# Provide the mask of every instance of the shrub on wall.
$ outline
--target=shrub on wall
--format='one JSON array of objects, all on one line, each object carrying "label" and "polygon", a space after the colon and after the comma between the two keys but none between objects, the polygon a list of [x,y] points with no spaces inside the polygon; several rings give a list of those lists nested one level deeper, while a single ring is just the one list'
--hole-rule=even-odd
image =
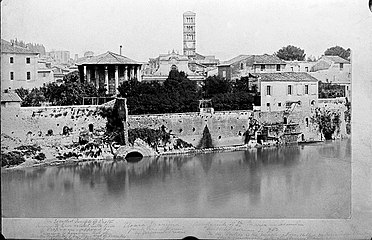
[{"label": "shrub on wall", "polygon": [[118,113],[117,109],[113,107],[112,108],[108,107],[108,108],[103,107],[99,109],[98,114],[102,117],[107,119],[105,136],[106,134],[105,140],[110,142],[114,141],[120,144],[124,144],[124,127],[123,122]]},{"label": "shrub on wall", "polygon": [[344,114],[345,116],[346,128],[346,132],[347,134],[351,134],[351,101],[350,103],[346,97],[346,103],[345,105],[347,109]]},{"label": "shrub on wall", "polygon": [[336,111],[333,111],[325,109],[319,109],[319,108],[315,110],[315,115],[310,118],[312,122],[317,124],[318,126],[319,131],[323,134],[326,140],[328,140],[332,139],[332,136],[335,132],[338,133],[340,129],[341,120],[340,117],[340,112]]},{"label": "shrub on wall", "polygon": [[11,166],[18,165],[24,162],[25,162],[25,160],[23,156],[20,152],[14,151],[7,153],[1,152],[1,165],[2,167],[7,166]]},{"label": "shrub on wall", "polygon": [[170,136],[170,134],[161,129],[140,128],[137,128],[133,129],[129,129],[128,132],[128,139],[129,143],[133,144],[137,138],[141,139],[147,143],[150,146],[155,149],[156,149],[160,142],[161,143],[165,143],[169,142]]},{"label": "shrub on wall", "polygon": [[197,147],[199,149],[211,148],[215,147],[213,145],[212,139],[208,126],[206,125],[203,131],[203,134],[202,138],[199,143]]}]

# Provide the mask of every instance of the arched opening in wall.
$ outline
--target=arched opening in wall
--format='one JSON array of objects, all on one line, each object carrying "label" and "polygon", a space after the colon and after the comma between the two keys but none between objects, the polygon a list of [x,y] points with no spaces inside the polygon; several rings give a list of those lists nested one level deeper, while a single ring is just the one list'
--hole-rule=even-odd
[{"label": "arched opening in wall", "polygon": [[125,157],[125,158],[127,161],[128,162],[138,162],[142,160],[143,156],[140,152],[134,151],[133,152],[129,152]]},{"label": "arched opening in wall", "polygon": [[301,136],[301,140],[304,141],[305,141],[305,138],[303,133]]},{"label": "arched opening in wall", "polygon": [[68,126],[64,126],[62,132],[63,135],[69,135],[70,133],[71,131],[72,133],[72,127],[71,130]]},{"label": "arched opening in wall", "polygon": [[287,124],[287,117],[284,117],[284,124]]},{"label": "arched opening in wall", "polygon": [[233,128],[235,127],[231,126],[231,130],[233,130]]},{"label": "arched opening in wall", "polygon": [[315,104],[315,100],[312,100],[311,103],[312,106],[316,105]]},{"label": "arched opening in wall", "polygon": [[309,119],[307,118],[305,118],[306,127],[309,127]]},{"label": "arched opening in wall", "polygon": [[88,125],[89,131],[89,132],[93,132],[94,128],[94,125],[92,123]]}]

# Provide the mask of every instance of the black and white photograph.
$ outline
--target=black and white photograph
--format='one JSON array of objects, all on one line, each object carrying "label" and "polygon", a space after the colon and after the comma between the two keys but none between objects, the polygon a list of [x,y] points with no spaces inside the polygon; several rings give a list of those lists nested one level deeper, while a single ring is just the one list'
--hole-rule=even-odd
[{"label": "black and white photograph", "polygon": [[1,203],[2,233],[5,238],[52,239],[181,239],[187,236],[214,239],[371,239],[372,231],[367,228],[372,211],[371,155],[372,141],[368,135],[372,130],[371,118],[372,100],[372,0],[330,0],[299,1],[289,0],[152,0],[53,0],[1,0]]}]

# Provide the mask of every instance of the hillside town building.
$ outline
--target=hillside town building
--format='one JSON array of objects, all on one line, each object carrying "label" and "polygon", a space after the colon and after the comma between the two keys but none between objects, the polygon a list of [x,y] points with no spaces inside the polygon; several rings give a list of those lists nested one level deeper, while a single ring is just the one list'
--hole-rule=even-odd
[{"label": "hillside town building", "polygon": [[259,87],[259,91],[261,94],[261,112],[287,111],[285,110],[294,111],[307,111],[318,106],[318,80],[307,73],[289,72],[282,72],[280,73],[263,73],[253,74],[258,77]]},{"label": "hillside town building", "polygon": [[80,76],[81,81],[87,81],[92,83],[98,88],[106,88],[106,93],[111,95],[115,95],[119,92],[117,89],[122,82],[135,79],[141,82],[141,69],[142,63],[140,63],[127,57],[108,51],[108,52],[95,56],[87,57],[83,59],[79,62],[77,64],[79,70]]},{"label": "hillside town building", "polygon": [[278,56],[265,54],[263,55],[240,55],[236,57],[224,62],[217,66],[218,68],[218,75],[228,80],[232,80],[234,81],[242,77],[246,77],[251,73],[273,73],[285,71],[284,70],[286,63],[277,57]]},{"label": "hillside town building", "polygon": [[345,97],[351,98],[351,72],[352,70],[350,62],[338,56],[322,56],[312,67],[309,73],[319,81],[326,83],[338,84],[339,85],[344,86],[345,90]]},{"label": "hillside town building", "polygon": [[42,84],[50,83],[55,81],[55,78],[53,70],[51,66],[51,65],[52,64],[44,59],[40,58],[38,59],[37,78],[41,85]]},{"label": "hillside town building", "polygon": [[310,72],[312,68],[316,63],[314,60],[314,62],[306,61],[285,61],[286,64],[284,70],[282,71],[287,72]]},{"label": "hillside town building", "polygon": [[189,80],[200,82],[206,79],[202,74],[194,73],[189,67],[189,59],[187,56],[178,54],[174,50],[170,53],[166,54],[160,54],[158,58],[151,59],[144,70],[143,81],[155,81],[164,82],[167,78],[171,70],[175,70],[182,71],[187,75]]},{"label": "hillside town building", "polygon": [[54,62],[58,64],[68,64],[72,62],[70,58],[70,52],[68,51],[64,51],[58,50],[60,51],[51,51],[46,53],[46,55],[52,59],[53,61]]},{"label": "hillside town building", "polygon": [[23,87],[29,89],[36,87],[42,86],[43,83],[38,81],[38,53],[23,47],[17,46],[5,40],[1,39],[1,90],[10,89],[15,89]]}]

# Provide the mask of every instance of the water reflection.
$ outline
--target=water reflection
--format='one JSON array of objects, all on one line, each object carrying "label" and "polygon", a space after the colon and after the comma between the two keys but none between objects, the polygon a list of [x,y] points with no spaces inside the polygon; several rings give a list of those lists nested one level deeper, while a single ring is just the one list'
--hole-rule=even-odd
[{"label": "water reflection", "polygon": [[190,155],[163,156],[154,158],[145,158],[135,163],[120,161],[105,161],[85,162],[72,166],[37,168],[2,173],[2,197],[3,215],[7,217],[247,217],[284,217],[319,218],[348,217],[350,209],[350,141],[338,141],[321,145],[291,146],[283,148],[255,149],[244,151]]}]

